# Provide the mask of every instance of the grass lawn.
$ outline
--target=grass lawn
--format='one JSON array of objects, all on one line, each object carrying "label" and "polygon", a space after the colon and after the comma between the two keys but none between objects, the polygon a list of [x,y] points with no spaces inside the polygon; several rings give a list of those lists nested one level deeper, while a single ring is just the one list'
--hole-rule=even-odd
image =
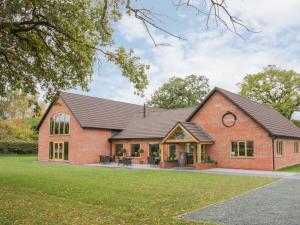
[{"label": "grass lawn", "polygon": [[278,170],[278,171],[289,172],[300,172],[300,164],[299,164],[292,166],[283,168]]},{"label": "grass lawn", "polygon": [[7,224],[139,224],[189,224],[183,220],[174,219],[175,216],[222,200],[274,181],[272,178],[232,176],[171,171],[133,170],[119,169],[94,168],[81,166],[72,166],[33,162],[37,158],[33,156],[0,156],[0,224]]}]

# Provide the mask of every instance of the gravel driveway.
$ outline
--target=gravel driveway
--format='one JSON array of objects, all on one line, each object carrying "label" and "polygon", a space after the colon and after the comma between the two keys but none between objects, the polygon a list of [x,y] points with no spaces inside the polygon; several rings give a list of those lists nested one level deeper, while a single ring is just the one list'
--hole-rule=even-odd
[{"label": "gravel driveway", "polygon": [[300,180],[284,179],[279,181],[255,190],[246,193],[208,207],[194,211],[183,216],[183,219],[194,221],[199,221],[211,223],[231,225],[300,225]]}]

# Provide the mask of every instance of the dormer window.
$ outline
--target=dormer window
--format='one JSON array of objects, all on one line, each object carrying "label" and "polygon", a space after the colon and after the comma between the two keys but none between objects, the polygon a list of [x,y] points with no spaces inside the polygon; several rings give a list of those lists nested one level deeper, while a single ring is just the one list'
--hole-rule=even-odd
[{"label": "dormer window", "polygon": [[62,114],[57,114],[52,116],[50,119],[50,134],[69,134],[69,123],[70,119],[69,115],[68,115],[61,113]]}]

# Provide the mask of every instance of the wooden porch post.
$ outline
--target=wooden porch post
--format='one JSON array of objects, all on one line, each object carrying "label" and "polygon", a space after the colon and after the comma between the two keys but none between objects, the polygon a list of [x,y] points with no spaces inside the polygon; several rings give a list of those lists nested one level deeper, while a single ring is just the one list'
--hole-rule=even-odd
[{"label": "wooden porch post", "polygon": [[165,161],[164,160],[164,144],[160,144],[161,154],[161,162]]},{"label": "wooden porch post", "polygon": [[198,155],[197,163],[201,163],[201,152],[202,144],[198,143],[197,146],[197,153],[198,151],[197,157]]}]

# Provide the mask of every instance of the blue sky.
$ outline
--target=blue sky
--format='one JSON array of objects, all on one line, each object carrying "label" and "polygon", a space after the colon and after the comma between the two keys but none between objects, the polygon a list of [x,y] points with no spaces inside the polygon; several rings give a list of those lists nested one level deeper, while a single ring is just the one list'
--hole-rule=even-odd
[{"label": "blue sky", "polygon": [[[72,90],[75,92],[100,97],[134,103],[143,104],[159,86],[174,75],[184,77],[193,73],[208,76],[211,88],[218,86],[235,92],[239,90],[237,84],[246,74],[259,72],[267,65],[274,64],[283,69],[293,69],[300,72],[300,0],[272,1],[272,5],[269,0],[233,0],[227,1],[228,6],[232,13],[240,18],[251,28],[260,33],[249,33],[241,31],[243,39],[226,30],[221,26],[217,27],[212,23],[207,31],[204,18],[191,9],[182,9],[176,10],[172,4],[172,0],[145,0],[141,6],[149,7],[156,12],[165,14],[169,17],[161,17],[164,23],[160,24],[169,30],[186,38],[186,41],[176,39],[154,30],[153,35],[158,43],[167,43],[171,46],[154,46],[141,23],[132,17],[125,16],[116,24],[114,36],[117,45],[121,45],[127,48],[133,48],[140,57],[142,62],[150,64],[151,68],[148,74],[149,84],[144,98],[134,95],[134,88],[114,65],[107,62],[95,63],[93,76],[88,93],[84,93],[80,90]],[[202,0],[194,0],[195,4],[202,4]]]}]

